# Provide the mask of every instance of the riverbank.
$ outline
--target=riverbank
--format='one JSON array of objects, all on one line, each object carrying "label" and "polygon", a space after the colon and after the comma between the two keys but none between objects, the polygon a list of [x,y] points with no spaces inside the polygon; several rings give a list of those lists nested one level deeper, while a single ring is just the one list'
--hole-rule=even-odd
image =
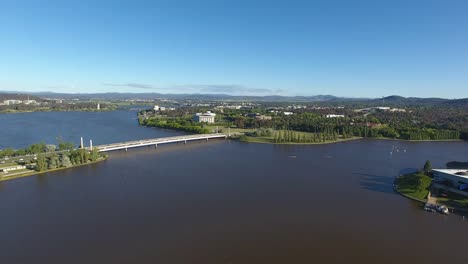
[{"label": "riverbank", "polygon": [[368,137],[369,139],[386,140],[395,141],[414,142],[457,142],[466,141],[462,139],[445,139],[423,140],[415,140],[401,139],[395,138],[377,137]]},{"label": "riverbank", "polygon": [[362,139],[361,137],[357,137],[341,139],[327,141],[317,142],[275,142],[273,137],[259,137],[245,136],[243,137],[239,137],[238,139],[243,142],[253,143],[268,144],[289,145],[316,145],[331,144],[335,143],[351,141],[355,140]]},{"label": "riverbank", "polygon": [[87,165],[98,163],[104,161],[108,159],[108,156],[104,156],[106,157],[102,157],[95,161],[91,161],[86,163],[76,164],[69,167],[63,167],[41,171],[30,170],[14,174],[10,174],[11,176],[4,174],[0,173],[0,182],[14,179],[19,178],[37,175],[52,172],[60,171],[64,170],[71,169]]},{"label": "riverbank", "polygon": [[264,137],[246,136],[239,140],[243,142],[254,143],[270,144],[291,145],[316,145],[329,144],[357,140],[361,139],[378,140],[388,140],[406,142],[461,142],[465,141],[461,139],[452,140],[448,139],[449,140],[412,140],[398,139],[386,138],[378,137],[380,138],[366,137],[339,138],[336,140],[331,140],[316,142],[275,142],[274,137]]},{"label": "riverbank", "polygon": [[442,196],[440,193],[440,188],[434,188],[434,184],[432,182],[432,178],[420,172],[419,172],[402,175],[396,177],[394,183],[394,191],[407,198],[424,204],[428,202],[428,197],[430,197],[432,203],[445,205],[452,211],[462,213],[468,213],[468,198],[448,192]]},{"label": "riverbank", "polygon": [[0,114],[8,114],[25,113],[44,112],[106,112],[118,110],[117,108],[107,109],[75,109],[71,110],[55,109],[47,109],[24,110],[18,110],[12,109],[2,110],[1,109]]}]

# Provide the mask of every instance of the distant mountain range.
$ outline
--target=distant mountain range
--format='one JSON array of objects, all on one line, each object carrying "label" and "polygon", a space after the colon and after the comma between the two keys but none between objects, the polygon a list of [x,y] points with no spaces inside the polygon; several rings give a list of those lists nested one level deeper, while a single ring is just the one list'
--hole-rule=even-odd
[{"label": "distant mountain range", "polygon": [[41,102],[46,101],[42,98],[31,94],[17,93],[1,93],[0,91],[0,103],[3,103],[3,101],[8,100],[22,100],[20,101],[29,100],[34,100],[38,102]]},{"label": "distant mountain range", "polygon": [[299,96],[236,96],[224,94],[171,94],[149,93],[73,93],[33,92],[26,93],[16,92],[0,92],[0,101],[10,99],[25,100],[29,94],[31,100],[41,100],[40,98],[56,99],[107,100],[148,100],[161,99],[214,101],[218,100],[233,101],[247,101],[270,102],[288,102],[305,103],[310,102],[336,104],[361,104],[377,106],[399,106],[422,105],[438,105],[460,107],[468,107],[468,98],[462,99],[426,98],[409,97],[405,97],[394,95],[381,98],[355,98],[339,97],[331,95]]},{"label": "distant mountain range", "polygon": [[[160,98],[168,99],[191,100],[189,99],[198,100],[224,100],[247,101],[300,101],[304,102],[327,101],[337,99],[340,97],[329,95],[303,96],[293,96],[295,97],[287,96],[236,96],[224,94],[171,94],[149,93],[72,93],[74,94],[66,93],[42,92],[28,92],[28,94],[44,98],[57,99],[96,99],[119,100],[136,99],[134,100],[162,99]],[[10,94],[17,93],[19,92],[4,92],[4,94]]]}]

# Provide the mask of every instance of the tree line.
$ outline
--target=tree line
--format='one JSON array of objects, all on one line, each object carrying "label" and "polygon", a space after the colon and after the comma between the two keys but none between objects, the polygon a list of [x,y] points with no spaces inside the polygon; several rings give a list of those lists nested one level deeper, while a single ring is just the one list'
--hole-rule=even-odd
[{"label": "tree line", "polygon": [[23,149],[15,150],[11,148],[0,150],[0,158],[24,156],[28,155],[32,156],[29,160],[23,161],[21,163],[33,165],[37,171],[41,171],[63,167],[69,167],[76,165],[97,161],[99,158],[103,158],[106,154],[99,153],[97,149],[90,151],[86,149],[75,149],[74,143],[66,142],[60,140],[58,145],[48,144],[43,142],[31,145]]},{"label": "tree line", "polygon": [[97,161],[99,158],[103,158],[104,156],[103,154],[99,153],[97,149],[93,149],[91,152],[85,149],[78,149],[67,152],[58,154],[56,153],[52,153],[49,155],[45,154],[45,153],[37,155],[35,170],[42,171],[64,167],[67,168],[73,166]]},{"label": "tree line", "polygon": [[160,128],[176,130],[189,132],[193,133],[204,134],[210,133],[209,129],[202,127],[202,123],[198,123],[190,120],[191,121],[180,118],[170,119],[164,119],[155,117],[151,117],[145,118],[140,117],[139,120],[140,125],[151,127],[156,127]]}]

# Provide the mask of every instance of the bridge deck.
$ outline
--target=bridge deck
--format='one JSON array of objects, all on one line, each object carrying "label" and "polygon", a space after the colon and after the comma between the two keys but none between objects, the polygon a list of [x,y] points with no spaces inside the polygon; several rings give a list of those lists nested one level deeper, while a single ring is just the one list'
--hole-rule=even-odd
[{"label": "bridge deck", "polygon": [[132,148],[147,146],[163,144],[170,143],[184,142],[198,140],[204,140],[220,138],[225,138],[228,136],[224,134],[199,134],[197,135],[191,135],[171,137],[160,138],[148,139],[141,140],[116,143],[101,145],[93,146],[100,151],[98,152],[104,152]]}]

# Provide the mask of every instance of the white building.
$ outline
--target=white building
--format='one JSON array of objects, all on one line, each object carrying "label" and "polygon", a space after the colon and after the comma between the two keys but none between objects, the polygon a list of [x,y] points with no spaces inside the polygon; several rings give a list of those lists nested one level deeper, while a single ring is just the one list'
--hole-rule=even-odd
[{"label": "white building", "polygon": [[434,169],[432,170],[433,174],[433,180],[438,183],[440,183],[444,185],[449,185],[449,187],[458,188],[456,189],[462,190],[467,192],[466,194],[468,197],[468,169]]},{"label": "white building", "polygon": [[329,114],[325,116],[328,118],[344,118],[344,115]]},{"label": "white building", "polygon": [[294,113],[292,112],[283,112],[284,115],[291,115]]},{"label": "white building", "polygon": [[215,118],[216,114],[215,113],[211,113],[211,111],[207,111],[206,113],[196,113],[193,118],[195,122],[200,122],[215,123]]},{"label": "white building", "polygon": [[20,104],[23,102],[20,100],[4,100],[4,105],[9,105]]},{"label": "white building", "polygon": [[159,111],[160,109],[161,108],[157,105],[154,105],[153,111],[154,110],[155,111]]},{"label": "white building", "polygon": [[36,100],[30,100],[28,95],[28,99],[22,102],[27,105],[32,104],[37,104]]}]

